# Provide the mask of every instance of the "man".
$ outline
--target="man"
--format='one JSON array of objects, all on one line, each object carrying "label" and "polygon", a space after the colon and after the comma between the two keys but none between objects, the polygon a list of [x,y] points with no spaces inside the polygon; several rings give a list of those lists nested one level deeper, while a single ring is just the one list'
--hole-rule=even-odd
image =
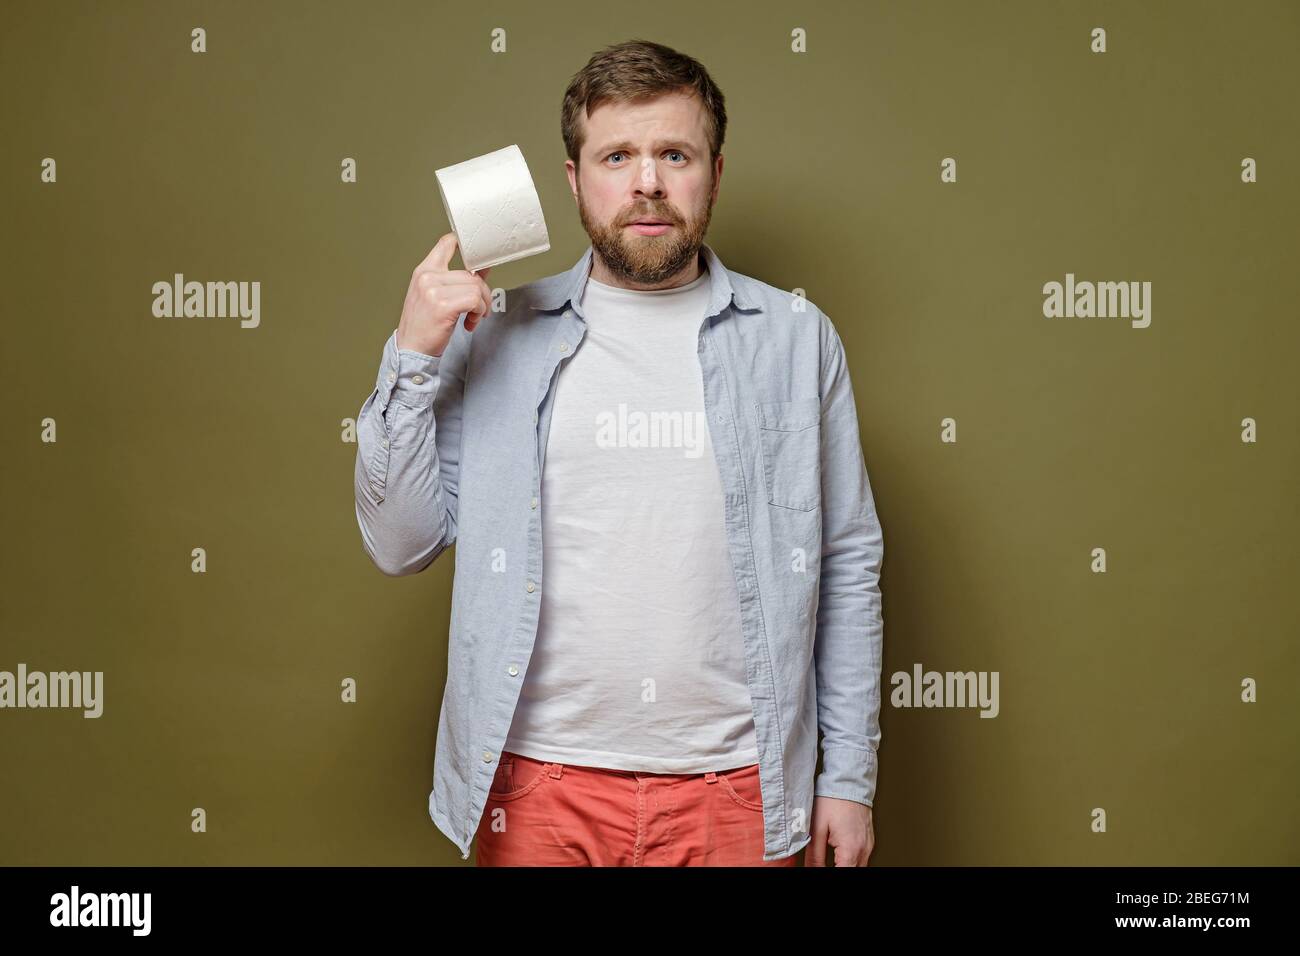
[{"label": "man", "polygon": [[723,96],[700,63],[659,44],[633,40],[602,50],[573,78],[562,107],[568,178],[590,246],[572,269],[505,292],[503,308],[481,274],[449,269],[456,236],[444,235],[413,274],[398,326],[384,348],[378,382],[357,419],[356,510],[367,554],[388,575],[419,573],[456,542],[448,674],[438,728],[429,815],[466,857],[476,836],[479,865],[792,865],[806,846],[805,865],[865,866],[872,850],[883,621],[878,583],[884,544],[861,451],[855,405],[842,343],[829,319],[809,301],[728,269],[703,241],[720,186],[726,117]]}]

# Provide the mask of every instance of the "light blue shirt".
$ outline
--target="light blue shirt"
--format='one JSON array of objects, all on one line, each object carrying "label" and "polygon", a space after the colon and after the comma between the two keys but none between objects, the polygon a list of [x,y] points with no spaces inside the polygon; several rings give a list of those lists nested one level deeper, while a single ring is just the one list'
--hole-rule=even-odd
[{"label": "light blue shirt", "polygon": [[[842,343],[829,318],[810,301],[728,269],[706,243],[710,298],[697,346],[707,420],[723,490],[723,515],[739,600],[743,644],[759,754],[766,861],[794,854],[809,842],[813,795],[873,804],[877,780],[883,625],[879,580],[884,540],[862,455],[855,402]],[[455,542],[456,548],[446,684],[440,714],[428,806],[431,819],[468,859],[536,638],[543,571],[541,484],[556,380],[587,331],[580,304],[594,254],[590,245],[572,269],[506,291],[504,310],[485,316],[471,334],[462,315],[440,358],[397,347],[395,331],[385,345],[376,385],[359,412],[355,477],[356,513],[365,550],[379,570],[391,576],[419,573]]]}]

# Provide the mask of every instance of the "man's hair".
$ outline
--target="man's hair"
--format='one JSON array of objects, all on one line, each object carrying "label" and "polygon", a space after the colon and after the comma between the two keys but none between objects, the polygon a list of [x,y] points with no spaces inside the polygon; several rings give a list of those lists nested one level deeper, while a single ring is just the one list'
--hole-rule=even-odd
[{"label": "man's hair", "polygon": [[609,46],[596,53],[573,78],[564,96],[562,111],[562,133],[568,158],[578,165],[584,136],[583,123],[595,108],[605,102],[625,102],[651,99],[665,94],[678,92],[697,95],[705,107],[711,163],[716,160],[724,142],[727,121],[724,96],[701,63],[691,57],[655,42],[633,39]]}]

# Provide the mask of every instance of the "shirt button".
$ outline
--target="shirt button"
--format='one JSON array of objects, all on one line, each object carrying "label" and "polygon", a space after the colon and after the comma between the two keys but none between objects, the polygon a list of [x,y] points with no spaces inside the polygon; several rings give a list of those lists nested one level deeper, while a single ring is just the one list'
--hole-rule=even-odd
[{"label": "shirt button", "polygon": [[396,377],[395,373],[389,372],[387,376],[387,382],[392,383],[395,381]]},{"label": "shirt button", "polygon": [[418,374],[413,376],[412,380],[414,384],[421,384],[424,380],[422,375]]},{"label": "shirt button", "polygon": [[538,502],[538,497],[533,497],[530,504],[532,509],[536,509]]},{"label": "shirt button", "polygon": [[382,442],[382,447],[387,448],[389,447],[389,440],[387,439],[383,439]]},{"label": "shirt button", "polygon": [[531,593],[535,591],[535,584],[533,581],[529,580],[526,585],[526,590]]},{"label": "shirt button", "polygon": [[559,351],[564,352],[568,351],[568,344],[562,342],[559,347]]},{"label": "shirt button", "polygon": [[511,664],[508,669],[508,673],[512,676],[517,676],[518,672],[518,666]]},{"label": "shirt button", "polygon": [[491,752],[485,750],[482,755],[482,758],[485,763],[490,763],[492,759],[492,755]]}]

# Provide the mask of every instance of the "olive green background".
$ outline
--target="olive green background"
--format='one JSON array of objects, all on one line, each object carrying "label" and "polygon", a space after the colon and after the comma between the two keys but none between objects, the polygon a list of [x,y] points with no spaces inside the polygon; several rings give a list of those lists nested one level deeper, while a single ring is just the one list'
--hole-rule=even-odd
[{"label": "olive green background", "polygon": [[[105,671],[105,715],[94,721],[68,710],[0,710],[0,864],[466,864],[426,813],[448,635],[451,558],[411,578],[385,578],[364,555],[353,508],[354,445],[340,439],[370,391],[412,269],[446,228],[433,170],[516,142],[527,157],[548,218],[551,252],[494,269],[491,284],[507,288],[568,268],[587,246],[564,174],[558,112],[566,83],[596,49],[624,38],[653,38],[701,59],[724,91],[730,116],[722,190],[708,239],[730,268],[806,294],[833,319],[849,354],[866,460],[884,530],[885,699],[873,864],[1300,864],[1297,629],[1298,451],[1296,253],[1300,6],[1292,2],[1204,3],[308,3],[41,3],[7,2],[0,31],[3,125],[3,546],[0,669]],[[891,707],[889,674],[925,668],[1000,671],[1000,715]],[[262,321],[153,318],[151,285],[178,272],[198,281],[261,281]],[[1078,280],[1152,282],[1153,324],[1042,317],[1043,283]],[[208,53],[189,52],[192,27],[206,27]],[[1107,28],[1108,53],[1089,52],[1094,26]],[[339,181],[344,157],[358,160],[359,183]],[[1240,182],[1245,156],[1259,161],[1259,183]],[[58,160],[58,184],[39,181],[44,157]],[[790,52],[790,30],[807,29],[808,53]],[[939,182],[944,157],[958,160],[958,183]],[[1240,442],[1242,418],[1258,420],[1258,443]],[[339,701],[344,677],[358,680],[358,703]],[[207,549],[208,573],[190,572],[193,547]],[[1242,678],[1258,680],[1258,703],[1240,701]],[[958,443],[939,441],[944,417],[958,421]],[[39,441],[44,417],[57,419],[57,444]],[[1090,572],[1092,548],[1106,548],[1108,572]],[[208,832],[190,832],[193,807],[206,808]],[[1090,831],[1092,808],[1107,810],[1107,833]],[[507,30],[507,53],[489,52],[495,27]]]}]

